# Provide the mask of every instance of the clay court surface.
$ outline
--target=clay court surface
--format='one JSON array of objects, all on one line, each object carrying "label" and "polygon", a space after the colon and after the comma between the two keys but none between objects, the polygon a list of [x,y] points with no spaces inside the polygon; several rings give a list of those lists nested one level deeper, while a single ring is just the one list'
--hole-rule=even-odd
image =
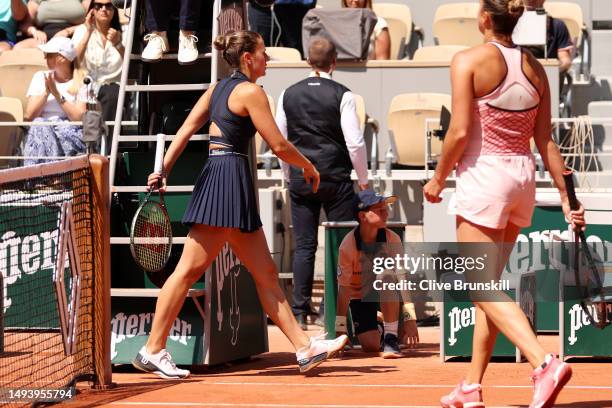
[{"label": "clay court surface", "polygon": [[[342,359],[334,359],[318,367],[312,375],[305,377],[298,372],[291,345],[275,326],[269,326],[270,352],[241,363],[197,370],[189,379],[178,381],[165,380],[124,367],[113,367],[113,379],[117,386],[114,390],[100,392],[83,389],[76,399],[63,405],[86,407],[100,406],[124,408],[169,407],[315,407],[342,408],[349,407],[418,408],[439,407],[438,402],[440,396],[450,391],[467,369],[467,362],[449,362],[442,364],[439,358],[439,332],[437,328],[420,328],[421,344],[416,351],[407,351],[404,359],[388,360],[356,350],[346,353]],[[573,363],[574,376],[557,401],[556,407],[597,408],[612,407],[612,360],[595,362],[580,360]],[[484,396],[487,407],[527,407],[533,390],[529,378],[531,370],[527,363],[497,362],[491,364],[484,382]],[[557,350],[557,336],[540,336],[548,350]]]}]

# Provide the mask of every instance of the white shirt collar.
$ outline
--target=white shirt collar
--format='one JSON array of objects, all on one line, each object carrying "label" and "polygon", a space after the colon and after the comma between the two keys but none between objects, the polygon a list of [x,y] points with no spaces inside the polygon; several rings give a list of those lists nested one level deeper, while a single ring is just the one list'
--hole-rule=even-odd
[{"label": "white shirt collar", "polygon": [[[332,79],[330,74],[326,72],[323,72],[319,71],[319,77],[327,79]],[[309,75],[309,77],[317,77],[316,71],[311,71]]]}]

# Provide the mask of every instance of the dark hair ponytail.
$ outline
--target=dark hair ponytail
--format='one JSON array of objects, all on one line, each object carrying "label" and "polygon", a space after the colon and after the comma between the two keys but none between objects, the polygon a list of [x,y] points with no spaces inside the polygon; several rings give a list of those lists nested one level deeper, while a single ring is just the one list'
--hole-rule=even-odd
[{"label": "dark hair ponytail", "polygon": [[243,30],[241,31],[230,32],[225,35],[218,36],[214,41],[213,44],[216,49],[221,52],[224,59],[232,68],[240,68],[240,57],[246,52],[254,53],[257,48],[258,43],[262,38],[259,33]]}]

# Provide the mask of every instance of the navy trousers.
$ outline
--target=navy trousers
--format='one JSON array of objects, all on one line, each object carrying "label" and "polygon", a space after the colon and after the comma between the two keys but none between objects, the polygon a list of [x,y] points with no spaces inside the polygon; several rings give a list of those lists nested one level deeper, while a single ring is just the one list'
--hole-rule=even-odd
[{"label": "navy trousers", "polygon": [[322,181],[316,194],[312,192],[312,185],[300,180],[292,180],[289,184],[291,203],[292,221],[296,246],[293,261],[293,268],[294,282],[292,308],[294,315],[304,315],[312,313],[311,299],[314,275],[314,268],[315,254],[318,242],[317,237],[321,207],[325,211],[328,221],[353,221],[352,201],[355,193],[352,182],[336,182]]},{"label": "navy trousers", "polygon": [[[169,27],[169,22],[171,10],[170,7],[174,2],[167,0],[145,0],[146,15],[145,20],[145,27],[147,31],[167,31]],[[197,31],[199,21],[200,11],[203,0],[180,0],[180,8],[179,29],[189,31]]]}]

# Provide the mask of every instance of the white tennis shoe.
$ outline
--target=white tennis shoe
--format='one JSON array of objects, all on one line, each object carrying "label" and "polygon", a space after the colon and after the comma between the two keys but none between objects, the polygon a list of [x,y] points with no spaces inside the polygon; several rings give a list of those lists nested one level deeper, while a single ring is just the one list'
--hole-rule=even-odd
[{"label": "white tennis shoe", "polygon": [[132,365],[136,368],[142,371],[155,374],[164,379],[180,379],[188,377],[191,371],[178,368],[173,361],[171,356],[167,350],[163,349],[157,353],[153,354],[146,352],[146,346],[143,346],[135,358],[132,362]]},{"label": "white tennis shoe", "polygon": [[300,372],[304,373],[316,367],[329,358],[333,357],[337,353],[342,350],[348,341],[348,337],[345,334],[340,336],[335,339],[329,340],[325,340],[326,333],[310,338],[310,344],[303,347],[296,352],[296,356],[298,363]]}]

